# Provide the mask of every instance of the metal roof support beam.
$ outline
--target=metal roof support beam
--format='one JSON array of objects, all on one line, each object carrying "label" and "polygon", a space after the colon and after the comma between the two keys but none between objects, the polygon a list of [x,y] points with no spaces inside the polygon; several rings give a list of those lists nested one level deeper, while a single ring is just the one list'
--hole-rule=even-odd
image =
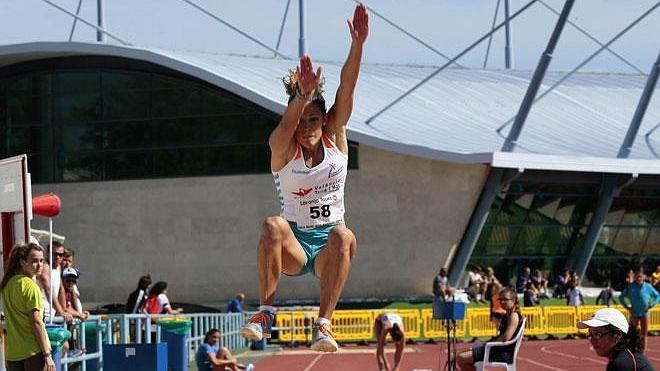
[{"label": "metal roof support beam", "polygon": [[92,23],[87,21],[81,17],[65,9],[49,0],[41,0],[44,2],[63,12],[72,17],[76,19],[102,33],[119,42],[124,45],[131,46],[133,45],[123,40],[102,28]]},{"label": "metal roof support beam", "polygon": [[510,14],[510,0],[504,0],[505,17],[506,21],[505,30],[505,68],[510,69],[514,68],[513,63],[511,35],[511,31],[510,22],[508,21]]},{"label": "metal roof support beam", "polygon": [[[511,170],[507,170],[500,168],[491,168],[488,178],[469,222],[468,226],[459,246],[457,254],[453,260],[450,269],[449,279],[452,285],[457,285],[466,268],[482,230],[496,196],[504,186],[515,179],[516,173],[511,174]],[[566,0],[561,14],[550,37],[546,49],[541,57],[520,108],[513,127],[508,136],[502,148],[502,152],[512,152],[530,110],[532,103],[549,65],[555,48],[575,0]]]},{"label": "metal roof support beam", "polygon": [[[607,175],[603,183],[594,215],[589,226],[581,249],[576,259],[575,266],[575,271],[580,277],[584,277],[589,263],[591,259],[603,227],[603,224],[614,199],[618,194],[622,188],[633,182],[625,182],[624,186],[616,186],[621,181],[618,175]],[[623,142],[618,153],[617,158],[628,158],[647,108],[653,94],[658,78],[660,70],[660,52],[648,77],[643,91],[630,124]],[[637,176],[633,176],[633,181],[636,177]]]},{"label": "metal roof support beam", "polygon": [[[493,35],[491,34],[488,39],[487,47],[486,51],[483,65],[483,69],[486,69],[490,51],[491,46],[492,42],[492,37]],[[496,23],[500,5],[501,0],[497,0],[496,6],[491,26],[491,32],[494,28]]]},{"label": "metal roof support beam", "polygon": [[[660,0],[641,15],[607,42],[569,72],[538,96],[534,101],[534,104],[541,100],[588,63],[609,46],[625,34],[656,9],[660,6]],[[496,131],[498,133],[516,119],[516,115],[502,124]]]},{"label": "metal roof support beam", "polygon": [[[71,42],[74,34],[77,23],[77,18],[74,18],[68,41]],[[79,14],[83,0],[79,0],[76,11],[76,16],[79,16]]]},{"label": "metal roof support beam", "polygon": [[[274,49],[243,31],[223,20],[219,17],[213,14],[207,10],[193,2],[189,0],[182,0],[208,16],[212,18],[226,26],[257,44],[283,58],[288,59],[292,59],[287,56]],[[42,0],[47,1],[49,0]]]},{"label": "metal roof support beam", "polygon": [[513,152],[525,122],[533,104],[534,100],[552,59],[553,53],[571,10],[575,0],[566,0],[564,6],[549,40],[547,46],[540,59],[517,114],[515,120],[502,148],[502,152]]},{"label": "metal roof support beam", "polygon": [[287,0],[287,2],[284,13],[277,41],[275,49],[279,52],[279,48],[284,29],[286,22],[291,0]]},{"label": "metal roof support beam", "polygon": [[460,280],[467,266],[490,211],[492,205],[499,192],[508,184],[522,174],[520,171],[501,168],[491,168],[485,185],[481,193],[460,244],[457,252],[451,263],[449,271],[449,281],[451,285],[455,287],[460,284]]},{"label": "metal roof support beam", "polygon": [[105,34],[99,30],[104,28],[105,9],[104,4],[104,0],[97,0],[97,24],[99,28],[98,30],[97,28],[97,42],[105,42]]},{"label": "metal roof support beam", "polygon": [[306,42],[305,38],[306,30],[306,22],[305,18],[306,14],[305,7],[305,0],[299,0],[299,51],[298,55],[300,59],[305,55],[306,51]]},{"label": "metal roof support beam", "polygon": [[[400,31],[407,36],[411,38],[436,54],[448,60],[452,59],[432,46],[414,35],[406,30],[402,27],[396,24],[370,7],[365,4],[368,11]],[[458,67],[465,68],[456,62],[453,63]],[[354,0],[355,3],[362,4],[362,2],[358,0]]]},{"label": "metal roof support beam", "polygon": [[[597,44],[602,47],[604,46],[607,51],[637,72],[643,75],[646,75],[646,73],[638,67],[624,58],[624,57],[607,47],[600,41],[594,37],[588,32],[569,19],[567,23],[572,26],[578,31]],[[539,0],[539,3],[548,9],[556,15],[560,14],[559,12],[542,0]]]},{"label": "metal roof support beam", "polygon": [[531,0],[507,19],[503,22],[481,37],[465,49],[414,86],[393,101],[385,107],[369,118],[364,122],[368,125],[379,116],[405,98],[427,82],[463,56],[486,39],[503,27],[507,21],[511,21],[512,20],[525,11],[538,0]]}]

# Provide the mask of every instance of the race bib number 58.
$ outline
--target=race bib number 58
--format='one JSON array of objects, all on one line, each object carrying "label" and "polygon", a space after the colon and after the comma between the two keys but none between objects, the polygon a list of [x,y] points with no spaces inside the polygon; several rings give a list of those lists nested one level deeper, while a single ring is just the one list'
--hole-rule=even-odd
[{"label": "race bib number 58", "polygon": [[343,212],[339,209],[336,195],[330,195],[316,199],[312,199],[298,200],[296,207],[296,223],[298,228],[305,229],[323,225],[334,224],[341,221],[343,217]]}]

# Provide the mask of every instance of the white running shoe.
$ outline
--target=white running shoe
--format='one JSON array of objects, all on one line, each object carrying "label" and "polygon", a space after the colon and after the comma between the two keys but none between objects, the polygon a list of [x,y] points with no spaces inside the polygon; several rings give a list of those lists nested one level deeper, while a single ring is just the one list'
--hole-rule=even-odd
[{"label": "white running shoe", "polygon": [[339,348],[338,344],[334,339],[331,330],[331,325],[327,323],[323,323],[319,324],[318,322],[313,324],[313,338],[311,348],[312,350],[322,352],[336,352]]},{"label": "white running shoe", "polygon": [[269,311],[265,310],[259,312],[250,318],[246,324],[241,327],[240,331],[240,335],[250,340],[259,341],[265,338],[267,339],[271,337],[271,330],[274,318],[274,314]]}]

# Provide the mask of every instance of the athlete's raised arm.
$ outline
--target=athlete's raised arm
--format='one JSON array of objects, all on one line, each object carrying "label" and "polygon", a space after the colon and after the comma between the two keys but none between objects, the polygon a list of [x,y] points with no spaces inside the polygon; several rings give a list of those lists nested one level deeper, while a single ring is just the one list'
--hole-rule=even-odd
[{"label": "athlete's raised arm", "polygon": [[314,73],[311,56],[305,55],[300,59],[300,63],[295,73],[288,78],[296,81],[285,82],[288,88],[296,89],[288,94],[293,97],[291,98],[281,120],[277,126],[271,133],[269,139],[269,145],[272,153],[271,162],[271,169],[275,171],[280,169],[292,158],[295,151],[294,134],[299,123],[300,118],[306,105],[310,103],[313,96],[318,87],[322,77],[322,67],[318,67],[317,71]]},{"label": "athlete's raised arm", "polygon": [[339,87],[337,91],[334,104],[328,114],[328,118],[326,128],[326,132],[335,142],[340,150],[345,153],[349,152],[346,137],[346,127],[352,112],[355,88],[357,83],[363,51],[363,45],[366,40],[369,31],[367,10],[365,5],[359,4],[355,9],[352,21],[347,21],[352,41],[347,59],[341,70],[340,83]]}]

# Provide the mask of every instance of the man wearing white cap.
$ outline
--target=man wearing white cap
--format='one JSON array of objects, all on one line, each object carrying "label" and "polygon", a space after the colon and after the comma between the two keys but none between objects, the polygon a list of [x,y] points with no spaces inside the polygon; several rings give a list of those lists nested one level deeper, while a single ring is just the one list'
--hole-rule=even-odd
[{"label": "man wearing white cap", "polygon": [[640,351],[639,335],[637,328],[630,328],[624,315],[619,311],[613,308],[605,308],[597,311],[591,319],[578,322],[577,327],[581,329],[588,329],[589,333],[588,336],[594,350],[599,356],[608,358],[608,363],[605,371],[654,371],[653,367],[647,359]]}]

